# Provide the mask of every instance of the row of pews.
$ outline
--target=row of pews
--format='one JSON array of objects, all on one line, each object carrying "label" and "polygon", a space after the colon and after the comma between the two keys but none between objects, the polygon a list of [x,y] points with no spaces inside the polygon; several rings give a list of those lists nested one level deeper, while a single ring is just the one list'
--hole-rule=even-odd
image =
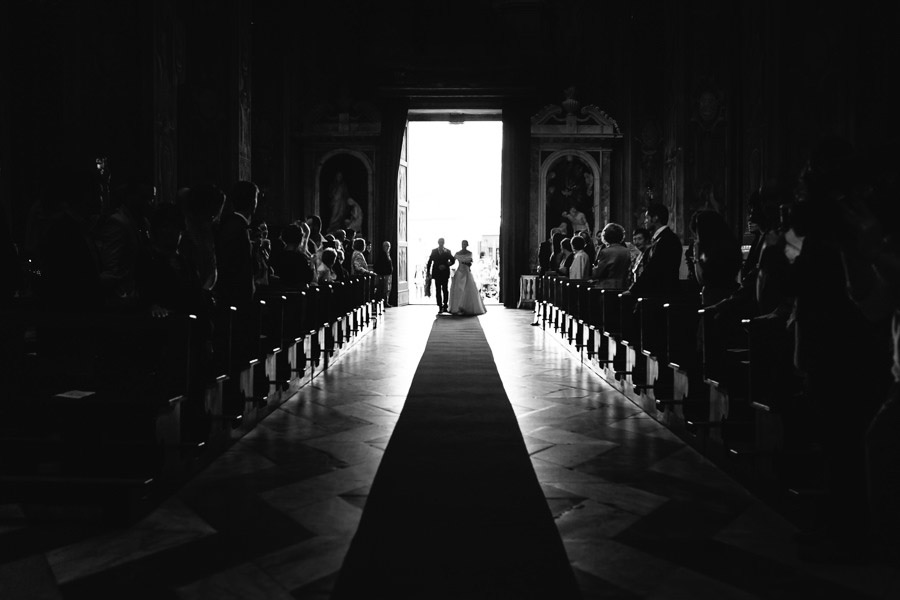
[{"label": "row of pews", "polygon": [[819,460],[790,427],[800,418],[797,397],[799,387],[792,365],[791,342],[783,323],[762,319],[747,319],[730,324],[702,307],[700,293],[695,283],[683,280],[678,291],[666,297],[635,297],[619,289],[597,289],[587,282],[549,275],[541,276],[537,289],[533,324],[561,337],[572,353],[648,413],[717,464],[739,477],[745,485],[776,500],[811,493],[822,488]]},{"label": "row of pews", "polygon": [[53,309],[31,298],[7,301],[0,310],[0,370],[4,398],[0,407],[0,503],[91,505],[114,518],[131,518],[142,513],[209,463],[300,388],[316,378],[369,331],[376,327],[384,305],[375,299],[375,276],[363,275],[344,282],[301,289],[260,288],[249,307],[211,306],[206,314],[174,314],[156,319],[147,312],[124,309],[90,312]]}]

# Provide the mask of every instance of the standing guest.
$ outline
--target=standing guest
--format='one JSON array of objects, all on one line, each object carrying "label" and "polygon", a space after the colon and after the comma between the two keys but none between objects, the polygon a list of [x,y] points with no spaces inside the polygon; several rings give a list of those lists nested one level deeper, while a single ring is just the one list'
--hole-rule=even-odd
[{"label": "standing guest", "polygon": [[101,210],[100,185],[96,175],[88,170],[78,170],[67,174],[58,174],[50,179],[48,193],[43,202],[49,216],[41,238],[37,245],[38,266],[41,272],[37,289],[39,299],[55,308],[74,310],[96,309],[103,303],[103,294],[100,282],[100,258],[94,238],[95,229],[94,220]]},{"label": "standing guest", "polygon": [[599,252],[592,273],[592,279],[596,280],[596,287],[603,289],[624,289],[631,263],[630,254],[627,247],[623,244],[625,234],[624,227],[615,223],[608,223],[601,232],[601,240],[604,246]]},{"label": "standing guest", "polygon": [[630,266],[628,279],[626,283],[626,290],[639,277],[643,270],[643,260],[649,247],[651,235],[650,231],[642,226],[634,230],[632,236],[633,252],[630,251]]},{"label": "standing guest", "polygon": [[323,251],[321,257],[321,262],[317,269],[317,280],[318,284],[323,285],[337,281],[337,276],[332,267],[334,266],[337,256],[335,249],[327,246]]},{"label": "standing guest", "polygon": [[588,231],[581,231],[577,234],[585,240],[585,246],[584,250],[588,256],[589,260],[589,264],[593,264],[595,262],[597,253],[597,248],[592,237]]},{"label": "standing guest", "polygon": [[339,282],[340,281],[347,281],[350,277],[350,269],[351,265],[349,263],[350,257],[345,255],[341,243],[337,240],[332,240],[329,245],[336,251],[336,258],[332,268]]},{"label": "standing guest", "polygon": [[559,228],[554,227],[550,231],[548,239],[540,243],[538,255],[538,265],[537,270],[538,274],[546,274],[550,269],[550,261],[554,251],[553,237],[557,233],[561,233]]},{"label": "standing guest", "polygon": [[571,265],[569,269],[569,279],[577,280],[588,279],[590,275],[591,262],[585,250],[586,242],[580,235],[576,235],[570,240],[574,251]]},{"label": "standing guest", "polygon": [[363,253],[366,246],[366,241],[362,238],[355,238],[353,241],[353,250],[350,265],[350,273],[351,277],[367,274],[374,274],[374,272],[368,269],[368,264]]},{"label": "standing guest", "polygon": [[663,204],[651,204],[645,213],[645,224],[648,230],[652,231],[650,246],[642,260],[643,266],[642,272],[626,293],[637,296],[664,295],[677,291],[682,253],[681,243],[677,234],[667,226],[669,215],[668,209]]},{"label": "standing guest", "polygon": [[558,271],[559,275],[568,277],[570,268],[574,259],[574,250],[572,246],[572,242],[570,238],[564,238],[560,243],[561,250],[560,255]]},{"label": "standing guest", "polygon": [[552,252],[549,263],[547,272],[556,274],[559,273],[560,264],[563,257],[562,246],[562,242],[565,238],[565,236],[559,229],[557,232],[552,234]]},{"label": "standing guest", "polygon": [[138,264],[143,262],[149,252],[149,218],[155,208],[156,191],[153,186],[131,182],[119,190],[120,203],[117,209],[104,221],[99,230],[98,243],[102,264],[100,277],[102,284],[109,292],[111,297],[118,302],[135,300],[137,296],[136,280]]},{"label": "standing guest", "polygon": [[140,271],[137,283],[142,301],[148,305],[152,316],[157,317],[166,317],[172,312],[187,314],[202,314],[206,319],[211,316],[208,310],[210,305],[204,298],[208,298],[208,292],[202,288],[197,273],[179,252],[180,241],[185,229],[185,223],[182,212],[176,205],[169,203],[159,205],[151,218],[150,240],[151,244],[147,258]]},{"label": "standing guest", "polygon": [[695,270],[697,281],[700,287],[703,307],[714,304],[730,295],[738,286],[738,274],[741,268],[742,258],[740,244],[720,213],[710,210],[702,210],[694,214],[691,220],[691,230],[694,235],[694,248]]},{"label": "standing guest", "polygon": [[271,265],[279,284],[285,287],[298,288],[314,282],[316,278],[316,273],[307,255],[302,250],[305,240],[304,234],[299,226],[293,224],[286,227],[282,232],[281,236],[286,248],[272,258]]},{"label": "standing guest", "polygon": [[269,264],[271,253],[271,242],[268,236],[268,224],[263,220],[253,222],[250,227],[251,241],[253,246],[254,272],[254,277],[256,286],[265,286],[269,285],[270,268]]},{"label": "standing guest", "polygon": [[203,289],[212,290],[217,282],[217,266],[215,246],[215,228],[220,220],[225,201],[225,195],[216,185],[206,184],[188,188],[182,188],[178,193],[178,200],[185,218],[185,230],[180,240],[179,253],[197,273]]},{"label": "standing guest", "polygon": [[215,287],[218,298],[227,306],[235,306],[240,309],[251,306],[255,291],[255,269],[252,246],[249,229],[252,218],[257,206],[258,196],[258,188],[254,183],[247,181],[239,181],[234,185],[228,198],[233,207],[233,212],[223,217],[216,242],[216,256],[218,268],[218,280]]},{"label": "standing guest", "polygon": [[320,215],[311,215],[305,220],[310,230],[310,234],[308,242],[308,245],[310,253],[318,253],[321,249],[325,241],[325,237],[321,234],[322,228],[322,223]]},{"label": "standing guest", "polygon": [[382,243],[382,249],[378,253],[374,265],[374,270],[378,277],[377,290],[378,288],[377,298],[383,300],[385,308],[391,306],[389,302],[392,282],[393,264],[390,254],[391,248],[391,244],[388,240]]}]

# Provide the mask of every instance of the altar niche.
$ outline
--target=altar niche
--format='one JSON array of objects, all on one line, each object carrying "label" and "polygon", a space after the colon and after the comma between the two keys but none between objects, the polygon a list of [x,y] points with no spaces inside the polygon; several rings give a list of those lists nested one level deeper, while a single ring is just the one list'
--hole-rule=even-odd
[{"label": "altar niche", "polygon": [[582,106],[575,97],[575,88],[569,88],[565,91],[566,97],[559,105],[549,105],[531,118],[531,214],[536,217],[532,222],[530,236],[532,273],[537,266],[537,251],[541,242],[548,239],[550,228],[559,227],[568,236],[585,229],[594,237],[611,219],[612,189],[612,154],[619,148],[622,135],[615,120],[594,105]]},{"label": "altar niche", "polygon": [[578,231],[587,230],[591,235],[604,225],[599,222],[604,212],[600,204],[600,172],[597,161],[598,157],[582,151],[562,151],[548,154],[543,164],[541,180],[543,184],[543,203],[546,208],[545,218],[546,228],[558,227],[569,237]]},{"label": "altar niche", "polygon": [[371,163],[365,155],[358,152],[347,150],[337,150],[323,157],[320,163],[317,180],[318,213],[322,220],[323,233],[332,233],[338,229],[353,229],[358,236],[368,239],[369,217],[371,204],[372,176]]}]

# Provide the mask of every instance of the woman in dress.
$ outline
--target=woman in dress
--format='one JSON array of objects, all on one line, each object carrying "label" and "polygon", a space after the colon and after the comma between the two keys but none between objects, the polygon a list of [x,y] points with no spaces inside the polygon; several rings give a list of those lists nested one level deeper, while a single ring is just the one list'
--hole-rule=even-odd
[{"label": "woman in dress", "polygon": [[471,272],[471,267],[473,263],[473,257],[471,252],[467,250],[468,242],[464,239],[461,244],[463,248],[454,255],[458,266],[453,276],[449,293],[449,311],[455,315],[479,315],[484,314],[486,310],[480,295],[479,286]]}]

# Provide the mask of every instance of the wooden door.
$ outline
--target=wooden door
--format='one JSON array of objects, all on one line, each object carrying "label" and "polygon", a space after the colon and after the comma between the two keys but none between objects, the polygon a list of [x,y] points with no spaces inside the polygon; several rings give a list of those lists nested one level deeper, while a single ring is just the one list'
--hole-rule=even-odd
[{"label": "wooden door", "polygon": [[398,194],[397,247],[397,306],[409,305],[408,241],[408,218],[409,204],[407,192],[408,123],[404,133],[400,160],[397,178]]}]

